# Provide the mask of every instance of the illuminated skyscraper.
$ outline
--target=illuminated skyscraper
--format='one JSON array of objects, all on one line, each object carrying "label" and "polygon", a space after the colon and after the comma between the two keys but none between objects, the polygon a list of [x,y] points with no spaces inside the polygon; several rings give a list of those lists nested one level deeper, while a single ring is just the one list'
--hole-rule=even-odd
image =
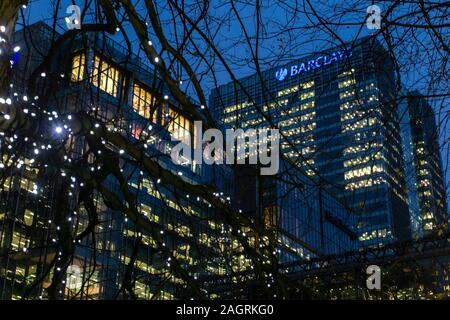
[{"label": "illuminated skyscraper", "polygon": [[419,92],[413,91],[406,95],[405,99],[399,104],[398,113],[400,122],[404,152],[404,159],[406,170],[406,180],[413,235],[417,237],[444,234],[448,232],[448,215],[443,170],[439,147],[438,132],[434,113],[429,103]]},{"label": "illuminated skyscraper", "polygon": [[361,246],[371,246],[410,238],[409,214],[407,206],[398,119],[395,110],[395,92],[393,66],[386,51],[375,39],[363,38],[354,45],[336,48],[301,58],[286,65],[263,71],[261,77],[257,74],[242,79],[237,83],[229,83],[212,90],[210,98],[210,107],[224,128],[262,128],[277,125],[281,133],[281,147],[285,161],[299,168],[315,182],[346,206],[350,208],[357,224],[357,235]]}]

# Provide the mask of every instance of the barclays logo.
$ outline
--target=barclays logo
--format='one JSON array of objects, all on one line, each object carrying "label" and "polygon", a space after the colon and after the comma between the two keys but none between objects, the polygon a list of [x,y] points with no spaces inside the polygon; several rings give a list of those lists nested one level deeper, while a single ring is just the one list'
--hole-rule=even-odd
[{"label": "barclays logo", "polygon": [[343,61],[351,57],[353,55],[349,47],[347,49],[335,51],[329,55],[324,55],[308,61],[303,62],[299,64],[290,66],[289,72],[287,68],[282,68],[278,70],[275,74],[276,79],[280,81],[284,80],[289,74],[291,78],[304,72],[309,72],[313,70],[321,68],[337,62]]},{"label": "barclays logo", "polygon": [[276,79],[278,79],[280,81],[284,80],[286,77],[288,73],[288,70],[286,68],[282,68],[275,73]]}]

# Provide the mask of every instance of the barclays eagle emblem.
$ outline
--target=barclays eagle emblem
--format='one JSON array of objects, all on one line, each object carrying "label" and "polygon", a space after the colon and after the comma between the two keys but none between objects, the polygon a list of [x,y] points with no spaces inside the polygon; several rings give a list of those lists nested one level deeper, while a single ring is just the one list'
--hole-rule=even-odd
[{"label": "barclays eagle emblem", "polygon": [[286,77],[288,73],[288,70],[286,68],[282,68],[275,73],[276,79],[278,79],[280,81],[284,80]]}]

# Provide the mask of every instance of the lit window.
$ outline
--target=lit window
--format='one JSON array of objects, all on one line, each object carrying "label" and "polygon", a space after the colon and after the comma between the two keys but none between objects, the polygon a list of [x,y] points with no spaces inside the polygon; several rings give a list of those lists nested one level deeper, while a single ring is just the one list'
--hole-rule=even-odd
[{"label": "lit window", "polygon": [[131,131],[132,136],[136,139],[141,139],[143,133],[143,129],[142,126],[138,125],[133,125]]},{"label": "lit window", "polygon": [[[263,105],[262,108],[264,112],[268,112],[270,109],[274,109],[279,107],[283,107],[287,106],[287,105],[289,101],[288,99],[280,99],[280,100],[273,102],[272,102],[267,105]],[[254,113],[255,109],[254,111],[253,109],[251,113]]]},{"label": "lit window", "polygon": [[226,123],[233,122],[237,120],[238,119],[237,115],[232,115],[234,116],[230,116],[223,119],[223,122]]},{"label": "lit window", "polygon": [[308,113],[301,116],[301,121],[306,121],[313,120],[315,117],[315,112],[310,112],[312,113]]},{"label": "lit window", "polygon": [[348,87],[352,85],[355,85],[355,79],[349,79],[342,82],[339,82],[339,88],[344,88]]},{"label": "lit window", "polygon": [[67,289],[74,291],[80,290],[82,288],[83,282],[82,271],[80,267],[76,265],[70,265],[67,269],[66,281],[66,285]]},{"label": "lit window", "polygon": [[293,93],[297,92],[299,90],[299,86],[297,85],[295,86],[293,86],[293,87],[282,90],[277,93],[277,97],[279,97]]},{"label": "lit window", "polygon": [[344,161],[344,167],[348,167],[353,166],[364,164],[374,160],[381,159],[381,152],[376,152],[375,154],[367,156],[362,157],[358,157]]},{"label": "lit window", "polygon": [[300,106],[300,110],[306,110],[310,108],[313,108],[315,104],[315,102],[314,101],[310,101],[310,102],[305,103]]},{"label": "lit window", "polygon": [[[192,121],[177,112],[173,109],[169,107],[168,119],[167,120],[168,130],[171,134],[172,138],[183,142],[189,145],[189,139],[191,139],[191,134],[193,130],[193,125]],[[195,137],[192,138],[195,144]]]},{"label": "lit window", "polygon": [[31,226],[33,224],[34,214],[33,212],[27,209],[26,208],[24,215],[24,222],[26,225]]},{"label": "lit window", "polygon": [[433,212],[427,212],[423,217],[424,220],[429,220],[434,218]]},{"label": "lit window", "polygon": [[342,131],[345,132],[352,131],[360,129],[367,127],[373,126],[377,124],[377,118],[373,117],[369,117],[369,118],[356,121],[353,122],[345,125],[343,125]]},{"label": "lit window", "polygon": [[137,84],[134,84],[133,97],[133,109],[140,115],[147,119],[149,119],[153,122],[155,122],[155,118],[154,113],[155,109],[155,100],[150,92],[146,90],[141,86]]},{"label": "lit window", "polygon": [[386,237],[391,235],[391,232],[386,229],[381,229],[377,230],[373,230],[366,232],[359,236],[359,240],[361,241],[365,241],[372,240],[379,238],[386,238]]},{"label": "lit window", "polygon": [[85,57],[84,53],[80,52],[80,53],[75,55],[72,61],[72,66],[71,81],[76,82],[81,81],[83,80],[85,65]]},{"label": "lit window", "polygon": [[352,170],[349,171],[345,173],[345,180],[348,180],[356,177],[360,177],[370,175],[375,173],[379,173],[383,172],[383,171],[382,167],[378,165],[371,166],[369,166]]},{"label": "lit window", "polygon": [[241,110],[248,107],[252,105],[253,104],[246,101],[243,102],[238,104],[237,104],[226,107],[225,107],[223,112],[224,114],[233,112],[237,110]]},{"label": "lit window", "polygon": [[423,227],[425,231],[426,230],[433,230],[435,226],[433,222],[426,222]]},{"label": "lit window", "polygon": [[118,92],[120,72],[110,64],[102,59],[101,57],[96,55],[94,61],[94,65],[92,83],[99,88],[104,91],[113,96],[117,96]]},{"label": "lit window", "polygon": [[314,97],[315,93],[314,95],[314,91],[307,91],[309,92],[305,92],[300,95],[300,99],[303,100]]},{"label": "lit window", "polygon": [[265,207],[263,213],[263,218],[264,224],[267,228],[271,228],[276,226],[276,210],[274,206],[269,206],[271,207]]},{"label": "lit window", "polygon": [[17,231],[14,231],[12,236],[11,247],[15,250],[19,250],[23,248],[27,247],[27,239],[24,234],[21,233]]},{"label": "lit window", "polygon": [[340,99],[343,99],[354,96],[355,94],[355,90],[348,90],[344,92],[341,92],[340,95]]},{"label": "lit window", "polygon": [[304,83],[300,85],[302,88],[303,89],[308,89],[313,87],[314,85],[314,81],[310,81],[305,83]]}]

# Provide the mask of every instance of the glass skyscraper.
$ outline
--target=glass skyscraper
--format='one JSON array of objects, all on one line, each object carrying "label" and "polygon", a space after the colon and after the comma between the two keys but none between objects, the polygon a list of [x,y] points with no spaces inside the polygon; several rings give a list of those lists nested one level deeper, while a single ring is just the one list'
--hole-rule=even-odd
[{"label": "glass skyscraper", "polygon": [[280,130],[283,159],[292,166],[298,168],[318,186],[331,194],[350,211],[356,225],[356,231],[360,247],[374,246],[399,240],[409,239],[411,232],[405,187],[401,140],[395,100],[396,94],[393,67],[386,50],[373,38],[363,38],[352,46],[348,45],[307,56],[287,64],[218,87],[210,93],[210,107],[223,128],[265,128],[277,126]]},{"label": "glass skyscraper", "polygon": [[404,152],[404,160],[406,171],[406,181],[413,234],[415,238],[433,235],[442,235],[448,233],[448,215],[443,171],[441,158],[439,150],[439,140],[435,117],[432,107],[420,93],[416,91],[404,93],[405,99],[399,103],[398,109]]}]

